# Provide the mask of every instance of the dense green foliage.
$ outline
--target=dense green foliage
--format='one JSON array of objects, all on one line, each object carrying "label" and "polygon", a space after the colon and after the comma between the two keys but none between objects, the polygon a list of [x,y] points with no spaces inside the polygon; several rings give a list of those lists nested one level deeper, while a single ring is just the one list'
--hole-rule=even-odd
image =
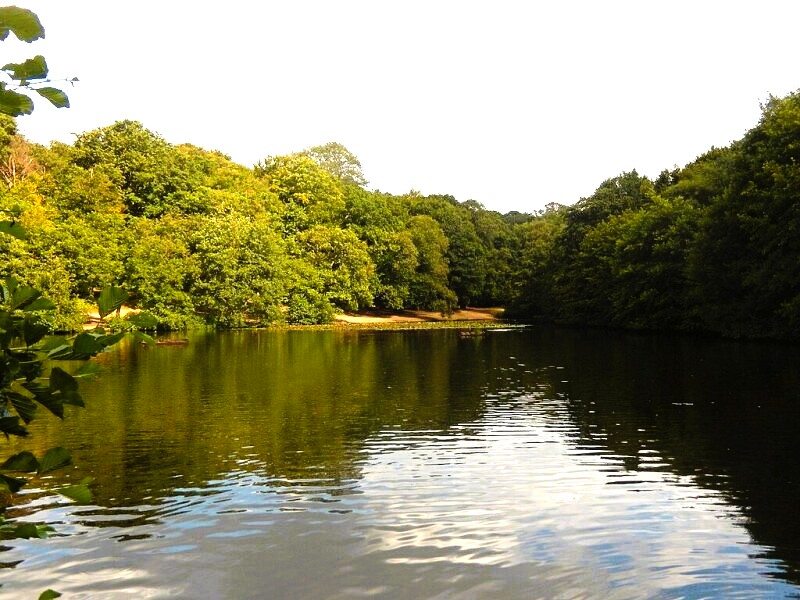
[{"label": "dense green foliage", "polygon": [[763,108],[762,120],[741,139],[728,147],[713,149],[682,169],[664,172],[653,182],[633,171],[605,181],[592,196],[521,226],[525,232],[520,263],[527,274],[516,306],[520,311],[545,315],[564,321],[636,328],[708,331],[733,336],[797,338],[800,334],[800,95],[796,92],[783,99],[771,98]]},{"label": "dense green foliage", "polygon": [[227,327],[277,323],[318,323],[330,321],[337,311],[374,307],[390,309],[418,308],[449,312],[468,305],[506,305],[519,316],[541,316],[566,322],[648,329],[702,330],[737,336],[800,336],[800,191],[800,96],[770,99],[757,126],[728,148],[715,148],[683,168],[664,171],[654,182],[632,170],[603,182],[594,194],[568,207],[552,203],[538,215],[495,213],[472,201],[460,202],[448,195],[425,196],[415,192],[397,196],[369,190],[358,159],[340,144],[331,143],[288,155],[268,157],[249,170],[221,154],[189,145],[172,145],[137,122],[124,121],[79,136],[73,145],[36,146],[19,137],[10,117],[0,122],[0,209],[11,216],[1,226],[22,225],[29,233],[26,239],[0,236],[0,274],[43,291],[56,304],[48,324],[63,329],[77,328],[102,285],[114,283],[129,289],[138,312],[116,326],[178,328],[205,324]]},{"label": "dense green foliage", "polygon": [[[132,304],[142,312],[118,326],[176,328],[205,324],[228,327],[276,323],[319,323],[331,320],[336,311],[374,307],[401,309],[409,307],[451,312],[457,304],[503,301],[502,291],[511,287],[510,263],[514,242],[510,223],[473,202],[461,204],[451,197],[395,196],[367,190],[358,160],[342,146],[334,143],[285,156],[268,157],[251,170],[236,164],[223,155],[187,145],[173,146],[135,121],[124,121],[79,136],[73,145],[55,144],[48,148],[32,145],[16,134],[13,120],[7,119],[0,137],[0,152],[16,167],[0,194],[0,209],[12,214],[29,233],[27,239],[0,239],[0,249],[9,259],[0,265],[0,273],[42,290],[56,305],[51,325],[67,330],[81,324],[98,288],[109,283],[119,284],[132,293]],[[487,259],[502,256],[504,265],[489,271]]]}]

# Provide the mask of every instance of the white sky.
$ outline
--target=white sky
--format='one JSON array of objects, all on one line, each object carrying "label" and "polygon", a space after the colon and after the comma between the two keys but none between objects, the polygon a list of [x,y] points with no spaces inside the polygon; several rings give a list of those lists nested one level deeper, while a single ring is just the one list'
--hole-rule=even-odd
[{"label": "white sky", "polygon": [[565,1],[307,0],[209,2],[168,0],[18,1],[38,13],[48,37],[29,46],[7,41],[1,46],[8,61],[43,53],[54,77],[78,76],[80,83],[68,91],[73,108],[58,110],[39,102],[32,116],[19,119],[21,132],[36,142],[73,141],[73,134],[133,118],[173,143],[189,142],[208,149],[219,149],[249,167],[261,158],[335,140],[358,156],[371,187],[390,192],[448,193],[460,200],[474,199],[495,210],[533,211],[552,201],[569,204],[592,193],[603,180],[633,168],[653,178],[664,168],[688,163],[714,145],[724,147],[758,122],[761,102],[771,94],[781,96],[800,88],[799,2],[766,0],[743,2],[699,0]]}]

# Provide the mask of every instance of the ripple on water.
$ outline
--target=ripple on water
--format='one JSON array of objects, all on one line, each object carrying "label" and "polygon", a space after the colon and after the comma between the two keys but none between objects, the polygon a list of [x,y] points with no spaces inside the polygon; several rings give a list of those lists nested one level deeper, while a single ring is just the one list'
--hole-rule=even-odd
[{"label": "ripple on water", "polygon": [[666,472],[672,459],[645,445],[624,456],[579,429],[569,417],[571,400],[538,392],[486,394],[485,409],[478,420],[431,429],[408,431],[397,428],[376,431],[351,450],[358,475],[334,478],[312,465],[298,476],[275,476],[255,454],[232,462],[231,471],[203,485],[176,487],[166,497],[147,505],[113,508],[42,505],[35,517],[64,524],[60,529],[68,535],[39,546],[37,541],[24,542],[13,554],[30,556],[17,569],[35,586],[48,587],[40,574],[48,570],[75,593],[145,597],[243,595],[268,585],[284,596],[356,597],[360,595],[464,597],[766,597],[788,593],[791,587],[769,577],[780,571],[772,561],[752,558],[760,553],[720,493],[698,487],[695,479]]}]

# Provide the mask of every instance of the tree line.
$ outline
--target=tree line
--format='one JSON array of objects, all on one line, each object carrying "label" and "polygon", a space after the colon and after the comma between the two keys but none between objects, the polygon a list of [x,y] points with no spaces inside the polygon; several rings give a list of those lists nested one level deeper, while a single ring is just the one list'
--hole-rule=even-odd
[{"label": "tree line", "polygon": [[685,167],[665,170],[653,181],[632,171],[603,182],[593,195],[522,225],[532,231],[521,254],[527,290],[518,297],[518,307],[523,314],[541,314],[567,322],[645,329],[713,332],[728,336],[795,338],[800,336],[800,95],[794,93],[782,98],[771,97],[762,107],[762,118],[743,138],[723,148],[713,148]]},{"label": "tree line", "polygon": [[66,330],[80,325],[98,289],[112,281],[128,290],[141,313],[130,318],[132,327],[181,328],[204,324],[231,327],[282,322],[306,324],[330,321],[337,310],[421,308],[450,313],[457,305],[502,303],[509,295],[512,227],[502,216],[473,202],[460,203],[450,196],[424,196],[414,192],[398,196],[368,190],[358,159],[340,144],[332,143],[284,156],[267,157],[250,169],[234,163],[225,155],[186,144],[172,145],[137,122],[124,121],[80,135],[73,144],[54,143],[48,148],[28,142],[16,132],[14,119],[2,116],[0,131],[0,207],[26,230],[27,238],[0,237],[0,251],[6,258],[0,266],[0,277],[13,277],[44,292],[56,305],[52,326]]},{"label": "tree line", "polygon": [[73,144],[35,145],[18,134],[12,117],[0,117],[0,209],[23,227],[28,237],[0,236],[0,274],[41,290],[56,304],[50,325],[62,329],[78,328],[99,289],[110,282],[125,287],[141,312],[117,323],[117,327],[174,329],[206,324],[224,327],[286,323],[310,324],[330,321],[336,311],[375,307],[393,310],[416,308],[449,312],[466,305],[504,305],[517,317],[543,317],[563,322],[661,330],[708,331],[734,336],[798,337],[800,328],[800,98],[797,93],[766,101],[759,124],[726,148],[713,148],[685,167],[664,170],[654,181],[632,170],[602,182],[594,194],[568,207],[551,203],[544,212],[498,214],[471,200],[460,202],[448,195],[390,194],[369,190],[358,159],[340,144],[332,143],[287,155],[267,157],[251,169],[234,163],[226,155],[187,144],[172,145],[137,122],[123,121],[78,136]]}]

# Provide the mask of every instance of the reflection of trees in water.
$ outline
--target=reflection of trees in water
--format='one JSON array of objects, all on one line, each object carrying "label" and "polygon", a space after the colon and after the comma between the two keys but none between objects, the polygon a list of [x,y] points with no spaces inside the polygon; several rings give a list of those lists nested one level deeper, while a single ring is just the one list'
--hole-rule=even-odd
[{"label": "reflection of trees in water", "polygon": [[691,477],[699,486],[719,491],[745,518],[744,524],[757,544],[770,547],[769,556],[785,562],[790,580],[800,582],[800,525],[795,514],[800,492],[800,468],[794,457],[796,428],[800,420],[800,351],[792,346],[645,335],[560,331],[547,340],[540,338],[537,343],[551,349],[551,360],[567,368],[551,379],[552,390],[566,394],[569,410],[581,432],[581,443],[602,444],[622,458],[626,470],[648,469],[647,464],[639,464],[644,450],[655,450],[673,474]]},{"label": "reflection of trees in water", "polygon": [[[794,515],[800,484],[800,468],[793,459],[795,428],[799,418],[800,352],[796,347],[642,335],[538,329],[462,339],[454,331],[384,332],[248,332],[200,335],[184,348],[129,346],[105,357],[108,372],[86,387],[87,409],[71,415],[65,426],[43,417],[33,438],[43,448],[59,444],[75,449],[76,464],[96,477],[98,503],[107,507],[159,502],[177,488],[201,487],[232,472],[253,471],[271,481],[325,480],[333,487],[359,477],[365,439],[387,429],[444,431],[451,425],[481,420],[486,395],[512,391],[561,395],[578,431],[574,443],[600,445],[620,457],[626,470],[648,469],[640,450],[654,451],[666,464],[658,469],[689,477],[702,487],[719,491],[743,516],[755,543],[776,548],[770,555],[786,562],[790,580],[800,582],[800,525]],[[560,410],[552,418],[564,419]]]},{"label": "reflection of trees in water", "polygon": [[446,428],[452,423],[477,419],[485,370],[471,340],[460,340],[455,332],[247,332],[199,335],[184,347],[142,347],[130,345],[104,358],[108,372],[86,387],[87,410],[70,417],[65,428],[47,420],[39,424],[41,444],[61,443],[75,449],[76,464],[96,478],[97,503],[108,506],[137,504],[146,498],[162,498],[178,487],[201,486],[232,471],[252,470],[274,479],[317,478],[340,481],[359,477],[360,446],[367,437],[385,428],[421,429]]}]

